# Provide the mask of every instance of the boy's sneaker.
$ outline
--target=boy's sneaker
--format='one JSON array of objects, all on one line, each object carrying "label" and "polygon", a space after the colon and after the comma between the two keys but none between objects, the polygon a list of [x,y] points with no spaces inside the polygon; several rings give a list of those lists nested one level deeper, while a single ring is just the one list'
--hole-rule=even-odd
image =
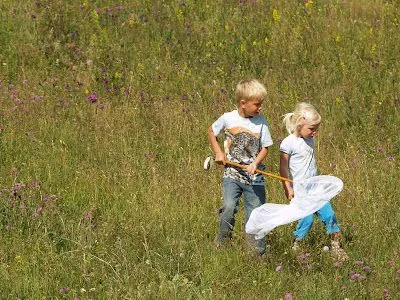
[{"label": "boy's sneaker", "polygon": [[297,251],[300,249],[299,241],[295,240],[293,243],[292,248],[292,250],[296,252]]},{"label": "boy's sneaker", "polygon": [[332,257],[341,261],[344,261],[348,259],[349,258],[347,254],[340,245],[338,241],[332,241],[331,244],[331,253]]}]

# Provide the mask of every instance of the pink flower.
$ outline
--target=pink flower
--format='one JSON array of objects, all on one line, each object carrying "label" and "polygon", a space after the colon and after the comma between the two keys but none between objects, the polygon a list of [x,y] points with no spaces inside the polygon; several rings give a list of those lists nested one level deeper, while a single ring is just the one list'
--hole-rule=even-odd
[{"label": "pink flower", "polygon": [[285,300],[292,300],[293,298],[291,293],[287,292],[287,294],[286,292],[283,298]]},{"label": "pink flower", "polygon": [[92,93],[88,95],[87,98],[90,103],[96,103],[98,101],[98,97],[97,97],[96,93]]}]

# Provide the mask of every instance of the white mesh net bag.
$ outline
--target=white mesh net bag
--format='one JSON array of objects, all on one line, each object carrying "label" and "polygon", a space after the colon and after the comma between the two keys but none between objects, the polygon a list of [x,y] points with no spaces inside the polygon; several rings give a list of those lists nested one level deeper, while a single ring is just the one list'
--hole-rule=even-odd
[{"label": "white mesh net bag", "polygon": [[256,239],[261,239],[268,233],[278,226],[293,222],[314,213],[320,209],[334,197],[342,191],[343,187],[343,183],[341,179],[333,176],[323,175],[319,175],[307,179],[303,181],[294,182],[294,197],[289,204],[281,204],[267,203],[253,210],[245,227],[246,233],[250,234],[254,234]]}]

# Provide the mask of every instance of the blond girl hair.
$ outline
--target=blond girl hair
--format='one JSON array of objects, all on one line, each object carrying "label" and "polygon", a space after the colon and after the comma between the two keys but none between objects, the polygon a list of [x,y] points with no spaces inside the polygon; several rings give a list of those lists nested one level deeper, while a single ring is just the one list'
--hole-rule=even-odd
[{"label": "blond girl hair", "polygon": [[291,134],[298,130],[305,124],[316,125],[321,122],[321,116],[313,105],[309,103],[303,102],[299,102],[296,106],[294,111],[286,114],[283,117],[283,123],[287,130],[289,134]]}]

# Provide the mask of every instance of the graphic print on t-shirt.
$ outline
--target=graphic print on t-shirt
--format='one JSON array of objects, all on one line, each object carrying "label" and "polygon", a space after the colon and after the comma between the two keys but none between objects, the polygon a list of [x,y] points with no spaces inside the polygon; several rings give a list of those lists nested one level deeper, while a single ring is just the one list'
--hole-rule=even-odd
[{"label": "graphic print on t-shirt", "polygon": [[[256,158],[259,151],[260,143],[259,134],[252,132],[245,128],[241,127],[236,127],[234,128],[226,129],[225,132],[226,138],[225,151],[227,159],[230,161],[236,162],[245,165],[252,163]],[[238,171],[237,169],[232,168],[228,168],[226,171],[227,175],[234,178],[244,182],[248,183],[250,178],[255,181],[257,175],[253,176],[249,174],[242,170]]]}]

